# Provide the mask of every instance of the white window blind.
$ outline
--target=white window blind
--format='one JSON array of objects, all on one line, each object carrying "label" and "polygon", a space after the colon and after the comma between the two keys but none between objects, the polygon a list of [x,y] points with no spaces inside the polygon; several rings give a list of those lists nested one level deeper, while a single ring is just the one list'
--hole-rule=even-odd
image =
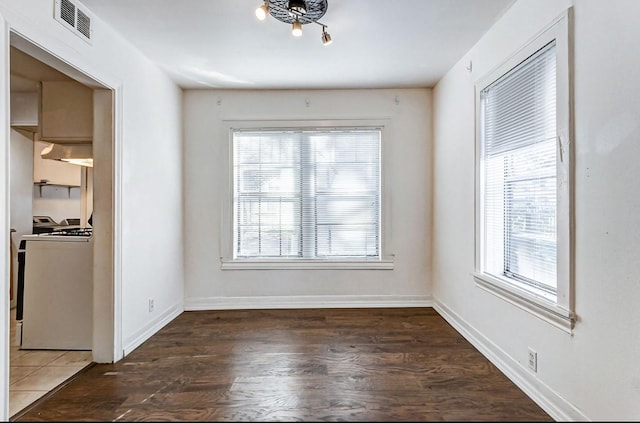
[{"label": "white window blind", "polygon": [[556,105],[556,49],[555,41],[548,44],[493,83],[481,91],[481,153],[482,179],[483,269],[486,273],[511,280],[542,292],[555,295],[557,287],[557,216],[557,156]]},{"label": "white window blind", "polygon": [[380,152],[381,132],[379,128],[327,129],[298,130],[233,130],[233,211],[234,233],[233,237],[234,259],[268,258],[303,259],[356,258],[370,259],[380,257]]}]

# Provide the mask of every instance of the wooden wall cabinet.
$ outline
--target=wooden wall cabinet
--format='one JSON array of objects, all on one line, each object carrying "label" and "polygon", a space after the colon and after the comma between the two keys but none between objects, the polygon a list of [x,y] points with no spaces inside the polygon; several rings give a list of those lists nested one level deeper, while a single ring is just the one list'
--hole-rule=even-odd
[{"label": "wooden wall cabinet", "polygon": [[41,140],[50,142],[77,143],[92,141],[93,133],[93,90],[75,81],[41,81],[40,86],[39,119],[39,136]]},{"label": "wooden wall cabinet", "polygon": [[39,96],[37,92],[11,92],[10,97],[10,119],[12,127],[32,132],[36,132],[38,128],[38,114]]}]

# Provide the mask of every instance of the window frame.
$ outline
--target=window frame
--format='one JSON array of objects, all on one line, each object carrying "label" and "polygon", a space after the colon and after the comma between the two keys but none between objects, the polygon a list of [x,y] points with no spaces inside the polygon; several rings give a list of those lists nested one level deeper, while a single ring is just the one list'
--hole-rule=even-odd
[{"label": "window frame", "polygon": [[[475,85],[476,131],[475,178],[475,267],[473,275],[477,286],[571,334],[576,322],[574,290],[574,229],[573,146],[572,57],[572,9],[570,8],[557,18],[523,47],[496,68],[478,80]],[[557,150],[556,171],[557,201],[556,206],[557,226],[556,230],[557,266],[557,296],[546,295],[540,290],[533,289],[505,276],[499,277],[486,273],[484,267],[484,235],[483,230],[484,220],[483,197],[484,182],[482,166],[483,120],[481,102],[481,92],[542,48],[554,40],[556,44],[556,110]]]},{"label": "window frame", "polygon": [[[388,180],[385,164],[388,160],[388,136],[390,132],[390,119],[346,119],[342,120],[225,120],[223,125],[227,137],[225,157],[228,169],[226,169],[227,187],[220,202],[222,206],[221,239],[221,270],[284,270],[288,269],[371,270],[392,270],[394,266],[394,255],[388,253],[388,239],[390,239],[390,228],[388,196],[387,192]],[[233,131],[288,130],[340,130],[357,128],[372,129],[379,129],[381,134],[380,145],[380,257],[370,258],[335,258],[329,259],[315,258],[311,259],[297,258],[234,258],[233,249],[234,186],[233,175]]]}]

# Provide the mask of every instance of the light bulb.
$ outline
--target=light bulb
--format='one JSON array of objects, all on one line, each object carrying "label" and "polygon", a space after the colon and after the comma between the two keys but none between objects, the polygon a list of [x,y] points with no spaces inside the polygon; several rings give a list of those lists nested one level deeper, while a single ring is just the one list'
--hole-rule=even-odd
[{"label": "light bulb", "polygon": [[292,32],[293,36],[300,37],[302,34],[302,25],[297,19],[294,23],[293,21],[292,30]]},{"label": "light bulb", "polygon": [[256,17],[260,20],[265,20],[268,12],[268,7],[264,4],[263,4],[255,10]]},{"label": "light bulb", "polygon": [[332,43],[332,40],[330,34],[323,30],[322,36],[321,37],[323,45],[328,45]]}]

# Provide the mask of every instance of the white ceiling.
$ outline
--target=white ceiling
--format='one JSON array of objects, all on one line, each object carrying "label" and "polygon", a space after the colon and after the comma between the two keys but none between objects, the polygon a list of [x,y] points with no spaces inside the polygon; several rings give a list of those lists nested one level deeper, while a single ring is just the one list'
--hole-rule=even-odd
[{"label": "white ceiling", "polygon": [[319,21],[326,25],[333,40],[331,45],[323,46],[321,40],[322,27],[311,23],[303,25],[303,36],[297,39],[291,35],[291,25],[279,21],[270,16],[260,22],[253,13],[263,0],[80,0],[89,11],[111,26],[160,66],[183,88],[294,89],[367,88],[432,87],[479,39],[513,2],[513,0],[328,0],[328,11]]}]

